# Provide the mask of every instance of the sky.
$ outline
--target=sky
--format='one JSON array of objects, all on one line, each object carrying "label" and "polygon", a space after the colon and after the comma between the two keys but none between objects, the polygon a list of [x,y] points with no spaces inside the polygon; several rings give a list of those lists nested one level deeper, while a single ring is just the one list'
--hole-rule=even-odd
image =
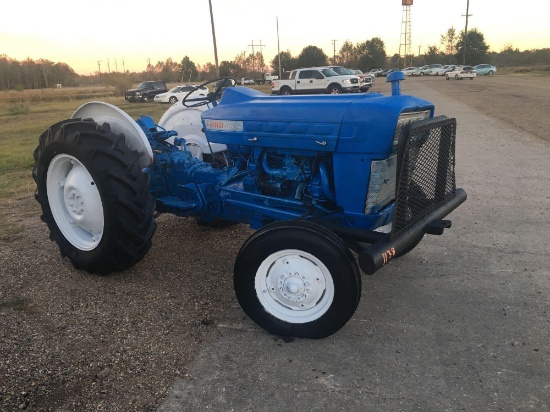
[{"label": "sky", "polygon": [[[200,65],[215,61],[208,0],[97,0],[83,3],[70,0],[52,0],[37,2],[7,0],[2,9],[3,18],[0,27],[0,53],[19,61],[45,59],[69,64],[79,75],[95,74],[100,66],[102,72],[127,70],[142,72],[149,62],[165,61],[169,57],[178,62],[185,56]],[[303,48],[310,45],[318,46],[330,57],[347,39],[354,44],[379,36],[384,42],[388,56],[399,52],[403,7],[400,0],[354,0],[341,3],[333,0],[278,0],[274,2],[243,0],[211,0],[213,12],[219,62],[226,60],[233,61],[239,54],[246,55],[261,48],[266,62],[270,62],[279,51],[289,51],[296,58]],[[524,0],[520,2],[485,0],[470,0],[468,29],[476,28],[482,33],[491,51],[501,51],[506,44],[521,50],[550,48],[550,0]],[[424,53],[431,44],[441,48],[440,39],[452,26],[459,32],[464,29],[467,0],[415,0],[411,10],[411,41],[414,54]]]}]

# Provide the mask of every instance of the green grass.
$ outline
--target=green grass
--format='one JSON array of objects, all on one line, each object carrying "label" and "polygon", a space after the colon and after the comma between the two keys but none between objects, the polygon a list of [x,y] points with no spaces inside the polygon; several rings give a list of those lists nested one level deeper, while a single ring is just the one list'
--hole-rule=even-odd
[{"label": "green grass", "polygon": [[0,129],[0,199],[11,199],[32,194],[34,190],[34,184],[31,174],[34,163],[33,153],[38,143],[39,136],[51,125],[63,119],[70,118],[73,112],[93,96],[95,100],[101,100],[117,106],[128,113],[133,119],[143,115],[149,115],[157,122],[169,106],[154,103],[144,104],[128,103],[121,97],[115,97],[106,94],[102,88],[97,92],[90,88],[83,90],[74,87],[73,90],[64,89],[62,94],[58,89],[36,91],[14,92],[0,92],[0,121],[3,125]]}]

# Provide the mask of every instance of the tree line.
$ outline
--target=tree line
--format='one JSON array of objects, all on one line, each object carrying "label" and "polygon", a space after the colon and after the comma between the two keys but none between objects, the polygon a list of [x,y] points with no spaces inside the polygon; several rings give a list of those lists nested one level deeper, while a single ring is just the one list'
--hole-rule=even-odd
[{"label": "tree line", "polygon": [[[219,66],[219,76],[240,78],[247,76],[258,78],[264,73],[270,71],[276,74],[302,67],[337,65],[368,71],[374,68],[417,66],[436,63],[447,64],[470,64],[489,63],[498,66],[529,66],[550,64],[550,49],[529,50],[521,51],[510,44],[505,46],[500,52],[490,51],[482,33],[474,28],[465,33],[451,28],[441,35],[439,45],[429,45],[423,53],[401,56],[397,54],[387,56],[383,39],[376,37],[355,44],[346,40],[338,51],[329,56],[320,48],[314,45],[305,46],[297,56],[293,56],[288,50],[280,52],[267,63],[261,52],[236,55],[232,61],[222,61]],[[176,83],[197,82],[218,78],[218,70],[210,61],[202,65],[194,62],[186,55],[179,63],[171,58],[153,64],[149,61],[143,72],[113,72],[103,73],[99,71],[90,76],[79,76],[69,65],[42,59],[35,61],[29,58],[20,62],[5,55],[0,55],[0,90],[16,89],[16,90],[54,87],[58,84],[65,86],[74,86],[88,84],[102,84],[114,86],[122,93],[133,84],[145,80],[163,80],[167,83]]]}]

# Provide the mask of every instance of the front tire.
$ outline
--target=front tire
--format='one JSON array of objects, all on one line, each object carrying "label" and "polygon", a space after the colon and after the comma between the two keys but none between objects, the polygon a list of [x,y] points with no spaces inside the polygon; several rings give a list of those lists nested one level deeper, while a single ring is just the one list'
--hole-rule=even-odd
[{"label": "front tire", "polygon": [[174,104],[178,102],[178,101],[177,97],[173,96],[172,95],[169,99],[169,103]]},{"label": "front tire", "polygon": [[35,196],[42,209],[42,219],[48,226],[51,239],[58,244],[61,255],[69,258],[75,268],[93,273],[106,274],[127,269],[143,258],[151,246],[151,239],[156,228],[154,219],[155,201],[149,192],[149,176],[140,168],[138,153],[126,147],[124,135],[114,135],[107,124],[100,126],[91,120],[69,119],[54,125],[40,136],[39,144],[34,153],[35,165],[33,169],[33,176],[37,186]]},{"label": "front tire", "polygon": [[340,94],[342,93],[342,89],[340,85],[335,84],[329,86],[327,92],[330,94]]},{"label": "front tire", "polygon": [[360,300],[361,288],[360,273],[353,255],[341,239],[324,227],[313,223],[296,221],[280,222],[267,226],[250,237],[242,247],[236,259],[234,270],[234,283],[236,296],[245,313],[261,327],[272,334],[316,339],[326,337],[334,333],[344,326],[354,313]]}]

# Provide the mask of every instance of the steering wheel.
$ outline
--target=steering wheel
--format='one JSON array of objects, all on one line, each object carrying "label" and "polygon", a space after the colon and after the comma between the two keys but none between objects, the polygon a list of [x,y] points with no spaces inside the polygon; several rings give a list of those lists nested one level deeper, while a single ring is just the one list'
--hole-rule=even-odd
[{"label": "steering wheel", "polygon": [[[236,83],[236,79],[229,77],[223,77],[223,78],[211,80],[203,83],[198,86],[196,86],[196,90],[192,90],[187,93],[184,97],[181,102],[185,107],[190,108],[196,107],[204,105],[211,103],[213,106],[217,106],[217,100],[222,97],[223,92],[226,87],[233,87]],[[191,94],[200,89],[200,87],[205,86],[212,83],[216,83],[214,91],[209,93],[205,96],[192,98],[188,98]],[[196,102],[188,105],[191,102]]]}]

